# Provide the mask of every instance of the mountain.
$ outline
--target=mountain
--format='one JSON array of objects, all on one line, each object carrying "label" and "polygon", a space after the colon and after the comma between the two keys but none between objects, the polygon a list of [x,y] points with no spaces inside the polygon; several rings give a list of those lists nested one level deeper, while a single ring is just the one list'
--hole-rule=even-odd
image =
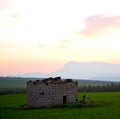
[{"label": "mountain", "polygon": [[13,75],[9,75],[9,77],[18,77],[31,78],[42,78],[43,76],[43,79],[46,75],[42,73],[35,72],[31,72],[31,73],[18,74]]},{"label": "mountain", "polygon": [[120,81],[120,74],[114,73],[115,74],[111,73],[112,74],[109,73],[105,74],[98,75],[95,77],[93,77],[89,80],[95,80],[96,79],[102,81],[102,80],[111,81]]},{"label": "mountain", "polygon": [[100,80],[118,80],[116,81],[120,80],[120,64],[113,64],[101,62],[85,62],[79,63],[81,62],[77,62],[71,61],[73,62],[68,62],[68,63],[64,65],[64,67],[59,70],[58,71],[46,74],[38,73],[29,73],[20,75],[16,75],[16,76],[25,77],[41,77],[39,78],[44,77],[49,77],[53,76],[51,77],[61,76],[63,78],[81,79]]},{"label": "mountain", "polygon": [[116,75],[117,73],[117,75],[119,78],[120,78],[120,75],[118,75],[119,73],[120,74],[120,70],[120,64],[112,64],[101,62],[82,62],[84,63],[76,62],[72,62],[74,61],[67,63],[63,68],[56,72],[52,73],[51,73],[47,76],[61,76],[66,78],[81,79],[94,79],[95,81],[95,76],[97,80],[98,77],[102,77],[105,73],[106,75],[107,73],[106,78],[109,77],[113,77],[113,79]]}]

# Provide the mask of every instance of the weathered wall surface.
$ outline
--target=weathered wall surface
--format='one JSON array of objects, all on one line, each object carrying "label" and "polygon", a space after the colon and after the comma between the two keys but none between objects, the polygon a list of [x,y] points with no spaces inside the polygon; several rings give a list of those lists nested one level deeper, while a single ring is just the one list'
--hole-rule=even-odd
[{"label": "weathered wall surface", "polygon": [[55,80],[51,79],[53,80],[49,79],[51,80],[47,80],[45,81],[44,79],[45,82],[39,80],[35,81],[31,81],[27,82],[27,89],[28,101],[28,105],[31,107],[39,108],[40,107],[47,107],[59,104],[66,103],[73,103],[77,102],[78,96],[78,86],[77,82],[70,81],[68,82],[64,80],[64,81],[60,79],[55,81]]}]

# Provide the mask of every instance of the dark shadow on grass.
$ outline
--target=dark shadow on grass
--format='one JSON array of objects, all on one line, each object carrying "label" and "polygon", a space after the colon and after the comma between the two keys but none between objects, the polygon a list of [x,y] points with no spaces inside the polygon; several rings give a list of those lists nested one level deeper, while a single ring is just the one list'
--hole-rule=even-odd
[{"label": "dark shadow on grass", "polygon": [[26,105],[22,105],[15,109],[21,110],[25,110],[38,109],[43,109],[47,108],[45,109],[56,108],[93,108],[98,107],[107,106],[113,103],[109,102],[101,101],[88,101],[90,102],[86,102],[85,104],[80,103],[66,104],[60,104],[49,107],[34,108],[31,108],[25,104]]}]

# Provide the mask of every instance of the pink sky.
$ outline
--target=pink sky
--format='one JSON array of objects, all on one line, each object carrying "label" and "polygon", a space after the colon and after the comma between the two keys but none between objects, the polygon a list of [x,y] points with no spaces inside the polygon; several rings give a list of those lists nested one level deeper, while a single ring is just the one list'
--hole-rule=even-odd
[{"label": "pink sky", "polygon": [[119,48],[120,40],[120,13],[119,0],[113,0],[109,1],[101,0],[86,0],[82,1],[78,0],[62,0],[58,1],[54,0],[46,0],[42,1],[34,0],[0,0],[0,75],[6,75],[19,73],[34,72],[39,72],[46,73],[55,71],[63,67],[66,62],[73,61],[83,62],[94,61],[98,61],[112,63],[116,64],[120,64],[120,46]]}]

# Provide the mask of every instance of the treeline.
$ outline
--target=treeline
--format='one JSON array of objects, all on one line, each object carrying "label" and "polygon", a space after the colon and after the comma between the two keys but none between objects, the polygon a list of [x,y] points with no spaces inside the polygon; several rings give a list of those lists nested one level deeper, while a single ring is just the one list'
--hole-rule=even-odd
[{"label": "treeline", "polygon": [[111,84],[97,85],[80,85],[79,88],[79,92],[119,92],[120,90],[120,83],[109,83]]},{"label": "treeline", "polygon": [[3,89],[5,88],[0,88],[0,95],[11,94],[15,94],[26,93],[26,88],[9,88]]}]

